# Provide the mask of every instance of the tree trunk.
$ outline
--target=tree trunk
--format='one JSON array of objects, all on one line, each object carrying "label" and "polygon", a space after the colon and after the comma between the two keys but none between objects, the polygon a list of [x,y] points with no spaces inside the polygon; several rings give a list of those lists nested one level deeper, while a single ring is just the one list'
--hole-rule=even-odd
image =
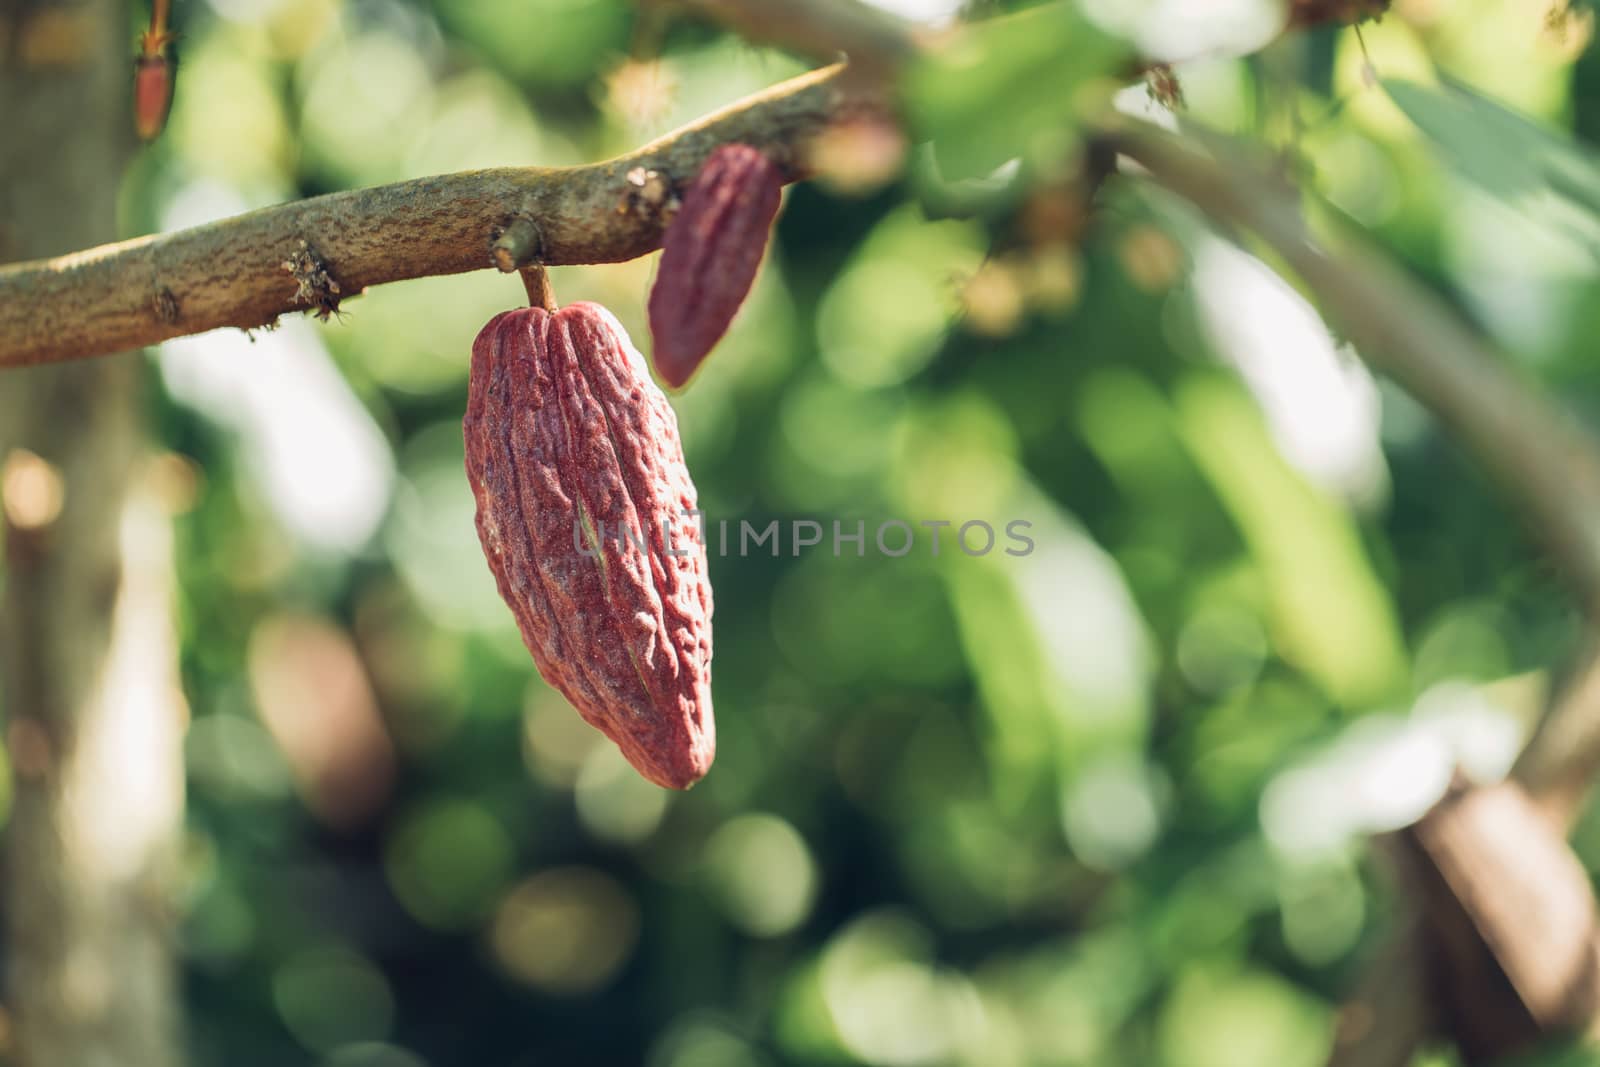
[{"label": "tree trunk", "polygon": [[[129,353],[97,361],[8,373],[0,384],[0,500],[4,506],[5,561],[0,602],[0,691],[15,785],[4,851],[5,998],[11,1017],[12,1058],[23,1067],[161,1067],[179,1062],[171,933],[174,856],[182,809],[181,716],[170,614],[170,523],[140,484],[143,468],[138,392],[143,357]],[[0,261],[59,254],[116,238],[116,189],[131,143],[131,37],[123,0],[0,0]]]}]

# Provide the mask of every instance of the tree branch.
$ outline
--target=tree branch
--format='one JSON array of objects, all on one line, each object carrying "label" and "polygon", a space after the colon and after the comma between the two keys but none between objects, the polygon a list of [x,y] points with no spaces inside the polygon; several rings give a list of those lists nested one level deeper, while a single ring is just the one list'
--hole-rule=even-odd
[{"label": "tree branch", "polygon": [[[891,75],[948,31],[924,27],[857,0],[652,0],[713,19],[752,43],[775,45],[793,53],[828,62],[847,54],[854,72],[872,76]],[[1349,24],[1384,14],[1392,0],[1289,0],[1283,31],[1311,28],[1326,23]],[[1139,69],[1149,65],[1141,60]]]},{"label": "tree branch", "polygon": [[918,53],[917,27],[896,16],[856,0],[676,0],[675,6],[712,19],[753,43],[774,45],[823,62],[834,62],[842,53],[850,58],[852,73],[872,77],[890,74]]},{"label": "tree branch", "polygon": [[[1463,442],[1522,511],[1533,533],[1543,541],[1573,585],[1591,626],[1600,631],[1600,450],[1561,408],[1530,388],[1434,295],[1372,249],[1346,235],[1338,251],[1324,249],[1307,230],[1294,191],[1237,162],[1238,149],[1210,151],[1151,128],[1128,127],[1110,136],[1117,149],[1146,167],[1155,180],[1190,200],[1212,217],[1256,234],[1297,273],[1365,359],[1407,389]],[[1512,773],[1557,826],[1565,830],[1576,816],[1600,762],[1600,660],[1591,651],[1546,712]]]},{"label": "tree branch", "polygon": [[1370,247],[1346,234],[1337,250],[1324,247],[1306,227],[1296,192],[1257,169],[1237,164],[1241,149],[1230,141],[1211,151],[1145,124],[1125,124],[1107,136],[1115,149],[1144,166],[1155,181],[1197,205],[1211,219],[1254,233],[1299,276],[1340,331],[1353,342],[1364,359],[1410,392],[1468,447],[1509,498],[1521,505],[1528,523],[1573,582],[1580,602],[1592,619],[1600,619],[1600,452],[1563,410],[1530,388],[1431,292]]},{"label": "tree branch", "polygon": [[[675,187],[687,181],[714,147],[734,140],[756,145],[780,163],[791,180],[803,177],[806,142],[832,122],[886,109],[878,78],[913,56],[920,46],[913,26],[851,0],[765,0],[743,5],[720,0],[680,0],[686,6],[730,23],[736,29],[814,56],[849,51],[855,66],[835,65],[774,86],[616,160],[571,168],[502,168],[417,179],[275,206],[180,232],[143,237],[48,260],[0,266],[0,369],[103,355],[221,327],[256,328],[298,309],[329,315],[341,300],[386,282],[495,267],[508,271],[527,265],[532,248],[546,265],[625,261],[658,248],[664,223],[659,201],[637,195],[628,174],[657,171]],[[1387,6],[1387,0],[1294,0],[1289,25],[1295,28],[1326,20],[1349,20]]]},{"label": "tree branch", "polygon": [[260,328],[286,312],[309,309],[326,313],[369,286],[419,277],[522,264],[506,233],[531,227],[537,231],[537,259],[551,265],[626,261],[658,248],[665,220],[659,204],[637,195],[628,173],[657,171],[675,186],[687,182],[716,145],[737,140],[763,149],[794,179],[802,175],[805,144],[832,121],[880,108],[873,95],[841,86],[842,65],[783,82],[615,160],[570,168],[502,168],[423,178],[284,204],[175,233],[145,237],[52,259],[0,267],[0,368],[99,356],[221,327]]},{"label": "tree branch", "polygon": [[1389,8],[1390,0],[1290,0],[1289,25],[1294,28],[1310,26],[1326,22],[1351,23],[1370,17],[1380,16]]}]

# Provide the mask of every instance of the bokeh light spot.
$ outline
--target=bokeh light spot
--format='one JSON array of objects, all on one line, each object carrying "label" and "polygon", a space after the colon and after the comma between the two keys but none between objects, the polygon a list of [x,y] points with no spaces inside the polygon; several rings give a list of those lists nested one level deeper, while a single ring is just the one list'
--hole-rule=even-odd
[{"label": "bokeh light spot", "polygon": [[598,744],[591,747],[579,771],[575,787],[575,801],[579,818],[587,829],[597,838],[622,843],[634,843],[644,840],[658,827],[674,794],[643,779],[627,762],[614,745]]},{"label": "bokeh light spot", "polygon": [[0,471],[0,497],[3,501],[5,515],[10,524],[20,530],[36,529],[49,525],[59,516],[64,500],[64,487],[58,470],[46,460],[27,449],[17,448],[8,454]]},{"label": "bokeh light spot", "polygon": [[391,886],[406,909],[420,922],[436,928],[458,928],[471,924],[484,912],[509,873],[513,847],[503,827],[484,807],[466,800],[435,801],[403,822],[387,843],[385,864]]},{"label": "bokeh light spot", "polygon": [[786,821],[774,815],[750,814],[733,819],[716,832],[706,845],[706,876],[725,913],[734,924],[754,936],[774,937],[794,929],[808,916],[817,889],[817,873],[812,855],[801,835]]},{"label": "bokeh light spot", "polygon": [[692,1017],[675,1023],[653,1048],[648,1067],[762,1067],[770,1061],[758,1053],[751,1043],[734,1032],[726,1025],[705,1018]]},{"label": "bokeh light spot", "polygon": [[415,1054],[403,1048],[379,1042],[355,1042],[338,1048],[323,1061],[323,1067],[428,1067],[427,1062]]},{"label": "bokeh light spot", "polygon": [[542,991],[555,994],[578,995],[593,992],[609,982],[631,955],[638,935],[639,919],[637,906],[625,887],[608,875],[590,868],[569,867],[547,870],[521,883],[501,900],[490,929],[490,943],[500,965],[515,978]]},{"label": "bokeh light spot", "polygon": [[1144,853],[1155,841],[1161,826],[1160,798],[1157,783],[1150,771],[1134,759],[1105,759],[1079,772],[1065,789],[1062,800],[1062,818],[1067,838],[1076,856],[1087,865],[1102,869],[1119,868]]},{"label": "bokeh light spot", "polygon": [[890,912],[863,916],[844,930],[827,948],[822,967],[823,996],[835,1028],[848,1051],[862,1061],[887,1067],[917,1067],[960,1060],[964,1052],[976,1053],[987,1028],[981,997],[962,974],[930,966],[928,933],[910,920]]},{"label": "bokeh light spot", "polygon": [[279,968],[273,979],[273,1000],[286,1026],[303,1045],[315,1051],[327,1051],[351,1041],[386,1037],[394,1018],[394,1003],[385,977],[368,959],[348,949],[324,947],[296,954]]}]

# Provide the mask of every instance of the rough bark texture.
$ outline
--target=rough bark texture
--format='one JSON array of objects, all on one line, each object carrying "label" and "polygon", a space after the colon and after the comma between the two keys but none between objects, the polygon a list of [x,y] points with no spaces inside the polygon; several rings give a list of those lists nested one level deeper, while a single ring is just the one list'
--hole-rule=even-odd
[{"label": "rough bark texture", "polygon": [[[38,507],[38,487],[7,479],[3,599],[0,603],[0,688],[16,791],[4,842],[5,996],[12,1021],[13,1060],[24,1067],[116,1067],[178,1064],[168,876],[183,794],[169,604],[169,533],[165,516],[147,500],[131,508],[129,490],[140,442],[136,388],[142,360],[132,353],[97,362],[8,374],[0,391],[0,463],[20,458],[49,483],[59,475],[60,511]],[[126,13],[120,0],[0,0],[0,246],[0,259],[54,255],[113,238],[117,182],[132,134]]]},{"label": "rough bark texture", "polygon": [[[916,51],[918,43],[904,24],[849,0],[812,4],[767,0],[757,3],[689,0],[689,5],[725,20],[748,36],[831,58],[840,50],[851,55],[851,67],[838,65],[794,78],[729,106],[617,160],[570,169],[502,168],[417,179],[281,205],[173,234],[138,238],[47,260],[0,266],[0,367],[87,358],[221,327],[257,328],[292,310],[324,310],[331,284],[346,297],[374,284],[497,266],[507,271],[526,264],[499,243],[505,230],[534,224],[540,261],[548,265],[621,261],[644,255],[659,245],[664,221],[657,212],[640,211],[627,191],[629,173],[657,172],[677,181],[696,172],[716,145],[736,141],[760,147],[792,180],[801,176],[811,140],[834,123],[893,112],[878,79]],[[1382,12],[1389,0],[1293,0],[1287,29]]]},{"label": "rough bark texture", "polygon": [[[834,121],[882,106],[880,100],[843,91],[837,66],[799,76],[711,115],[616,160],[570,168],[509,167],[430,177],[307,199],[172,233],[88,248],[72,256],[0,267],[0,367],[80,359],[220,327],[257,328],[291,311],[323,311],[372,285],[405,279],[524,264],[505,259],[497,242],[512,227],[532,223],[539,262],[549,265],[627,261],[658,248],[665,223],[660,211],[642,210],[627,175],[642,168],[681,182],[696,173],[714,147],[731,139],[761,146],[792,178],[800,174],[808,141]],[[119,58],[117,70],[126,75],[130,60]]]},{"label": "rough bark texture", "polygon": [[553,313],[539,306],[507,312],[491,320],[474,343],[464,430],[467,472],[477,501],[477,529],[492,571],[541,673],[652,782],[683,789],[707,773],[716,747],[710,695],[711,595],[693,485],[683,459],[675,415],[617,321],[601,306],[581,301]]},{"label": "rough bark texture", "polygon": [[718,147],[684,194],[682,206],[665,233],[663,253],[649,301],[653,362],[663,381],[675,388],[685,384],[727,329],[752,286],[781,202],[782,172],[758,149],[740,143]]}]

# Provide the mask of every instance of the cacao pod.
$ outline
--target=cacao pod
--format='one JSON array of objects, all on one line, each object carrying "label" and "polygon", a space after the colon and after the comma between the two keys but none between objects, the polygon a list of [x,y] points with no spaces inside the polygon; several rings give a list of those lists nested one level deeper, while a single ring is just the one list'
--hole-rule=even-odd
[{"label": "cacao pod", "polygon": [[555,311],[532,307],[501,313],[474,340],[464,430],[467,474],[477,502],[476,525],[488,562],[539,671],[587,721],[607,735],[645,778],[666,787],[685,789],[708,771],[716,747],[710,688],[712,602],[703,537],[694,515],[696,493],[683,458],[675,414],[618,322],[602,306],[581,301]]},{"label": "cacao pod", "polygon": [[682,197],[682,205],[664,235],[662,255],[648,305],[655,368],[661,379],[674,388],[683,386],[724,333],[752,285],[780,204],[783,181],[780,169],[757,149],[741,143],[717,147]]}]

